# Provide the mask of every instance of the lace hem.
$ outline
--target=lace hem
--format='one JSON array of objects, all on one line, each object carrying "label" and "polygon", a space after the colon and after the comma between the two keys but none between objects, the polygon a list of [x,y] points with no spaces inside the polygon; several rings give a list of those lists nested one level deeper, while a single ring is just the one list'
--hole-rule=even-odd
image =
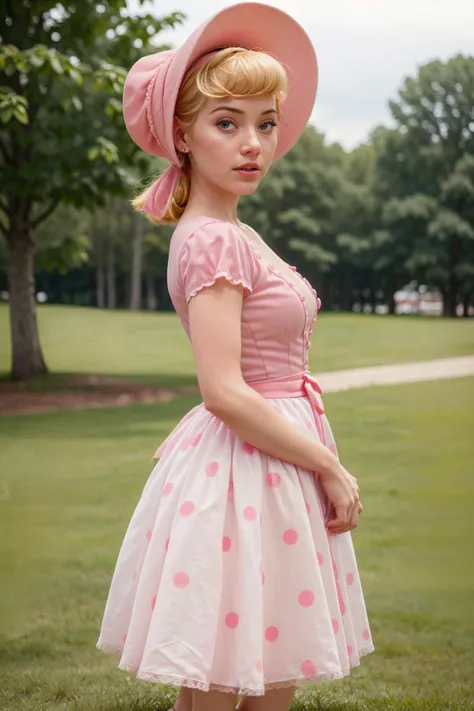
[{"label": "lace hem", "polygon": [[196,286],[187,294],[186,298],[187,302],[194,296],[203,288],[212,286],[218,278],[225,277],[231,284],[236,285],[241,285],[250,293],[252,293],[252,289],[250,285],[242,278],[234,277],[227,272],[221,271],[215,274],[210,278],[202,282]]},{"label": "lace hem", "polygon": [[[320,681],[341,679],[349,675],[351,669],[360,666],[360,662],[351,664],[347,667],[330,670],[308,677],[301,677],[266,683],[260,687],[250,688],[225,686],[217,684],[180,677],[176,675],[167,675],[142,669],[134,665],[129,665],[119,662],[118,669],[132,673],[136,678],[151,682],[200,690],[205,692],[214,690],[244,696],[263,696],[268,690],[288,687],[312,685]],[[121,654],[124,646],[115,646],[103,644],[99,639],[96,648],[108,654]],[[376,650],[375,646],[372,643],[358,650],[359,657],[365,656]]]}]

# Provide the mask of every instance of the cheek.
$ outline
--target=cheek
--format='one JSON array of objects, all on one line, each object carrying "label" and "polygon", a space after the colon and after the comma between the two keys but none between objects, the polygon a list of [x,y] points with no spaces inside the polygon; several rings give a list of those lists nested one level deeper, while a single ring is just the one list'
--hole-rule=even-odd
[{"label": "cheek", "polygon": [[273,155],[276,151],[278,144],[278,132],[275,130],[269,138],[267,146],[267,151]]},{"label": "cheek", "polygon": [[200,135],[196,143],[195,155],[199,162],[208,166],[210,164],[214,169],[218,168],[224,156],[229,143],[226,137],[214,130],[205,130]]},{"label": "cheek", "polygon": [[278,137],[272,135],[262,142],[262,156],[261,156],[266,167],[265,175],[268,170],[274,158],[278,145]]}]

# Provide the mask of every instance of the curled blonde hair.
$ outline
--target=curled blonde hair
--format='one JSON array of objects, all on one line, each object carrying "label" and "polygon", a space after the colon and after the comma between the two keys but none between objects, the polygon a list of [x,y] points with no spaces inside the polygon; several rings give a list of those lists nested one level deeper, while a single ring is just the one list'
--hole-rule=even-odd
[{"label": "curled blonde hair", "polygon": [[[174,114],[184,128],[190,129],[207,97],[217,99],[228,97],[238,98],[271,95],[275,95],[277,115],[280,116],[280,103],[285,100],[288,89],[287,75],[281,63],[271,55],[259,49],[254,50],[238,47],[227,47],[213,54],[205,64],[199,63],[189,69],[182,82],[178,94]],[[183,213],[189,197],[191,176],[189,155],[176,149],[182,169],[182,174],[170,199],[164,216],[160,219],[146,215],[148,219],[157,224],[177,222]],[[137,210],[142,211],[151,185],[132,200],[132,205]]]}]

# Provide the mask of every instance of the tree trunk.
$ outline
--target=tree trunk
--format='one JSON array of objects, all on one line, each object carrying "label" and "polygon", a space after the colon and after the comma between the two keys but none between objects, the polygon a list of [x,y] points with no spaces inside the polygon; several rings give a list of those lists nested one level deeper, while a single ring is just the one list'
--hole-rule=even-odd
[{"label": "tree trunk", "polygon": [[388,304],[388,315],[396,315],[396,304],[394,296],[396,291],[397,291],[397,287],[398,281],[394,279],[392,281],[389,277],[386,290],[386,300]]},{"label": "tree trunk", "polygon": [[469,313],[470,302],[471,302],[470,296],[465,296],[463,299],[463,318],[468,317]]},{"label": "tree trunk", "polygon": [[102,262],[97,266],[96,275],[96,299],[97,307],[102,309],[105,308],[105,279],[104,268]]},{"label": "tree trunk", "polygon": [[10,300],[10,319],[12,350],[11,363],[11,377],[16,380],[24,380],[48,372],[39,339],[36,309],[34,269],[34,243],[29,235],[18,236],[15,225],[12,224],[12,233],[7,240],[9,256],[8,273]]},{"label": "tree trunk", "polygon": [[135,212],[133,221],[134,229],[131,281],[130,306],[130,310],[139,310],[141,307],[141,292],[142,270],[142,253],[144,233],[144,218],[139,214]]},{"label": "tree trunk", "polygon": [[157,298],[155,289],[155,285],[153,275],[150,270],[146,274],[146,289],[147,309],[150,311],[155,311],[157,307]]},{"label": "tree trunk", "polygon": [[352,309],[352,281],[349,275],[345,274],[343,278],[341,293],[340,306],[341,310],[350,312]]},{"label": "tree trunk", "polygon": [[112,309],[116,309],[116,285],[115,262],[115,251],[113,242],[111,240],[108,245],[107,260],[107,308]]},{"label": "tree trunk", "polygon": [[452,318],[457,316],[456,310],[457,302],[457,293],[454,288],[448,287],[443,293],[443,316]]},{"label": "tree trunk", "polygon": [[459,263],[461,254],[460,240],[457,235],[453,235],[449,242],[449,267],[448,282],[446,288],[446,292],[443,296],[444,303],[443,308],[444,315],[452,318],[457,316],[456,310],[458,297],[459,283],[456,277],[455,272],[456,268]]}]

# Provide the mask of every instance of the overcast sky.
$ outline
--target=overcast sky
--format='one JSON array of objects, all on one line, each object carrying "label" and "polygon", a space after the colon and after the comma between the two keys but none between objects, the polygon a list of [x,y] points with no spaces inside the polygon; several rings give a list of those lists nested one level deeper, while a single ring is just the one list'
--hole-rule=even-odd
[{"label": "overcast sky", "polygon": [[[366,139],[372,128],[378,124],[391,125],[388,100],[396,97],[405,76],[415,76],[418,67],[433,59],[445,60],[459,53],[474,55],[474,0],[273,0],[267,4],[278,7],[294,17],[308,33],[315,47],[319,65],[319,87],[311,122],[326,135],[328,141],[338,141],[348,150]],[[178,9],[187,15],[187,21],[179,28],[159,35],[162,42],[178,47],[191,32],[206,19],[225,7],[235,3],[230,0],[153,0],[147,7],[160,17]],[[132,0],[129,5],[133,7],[137,4]]]}]

